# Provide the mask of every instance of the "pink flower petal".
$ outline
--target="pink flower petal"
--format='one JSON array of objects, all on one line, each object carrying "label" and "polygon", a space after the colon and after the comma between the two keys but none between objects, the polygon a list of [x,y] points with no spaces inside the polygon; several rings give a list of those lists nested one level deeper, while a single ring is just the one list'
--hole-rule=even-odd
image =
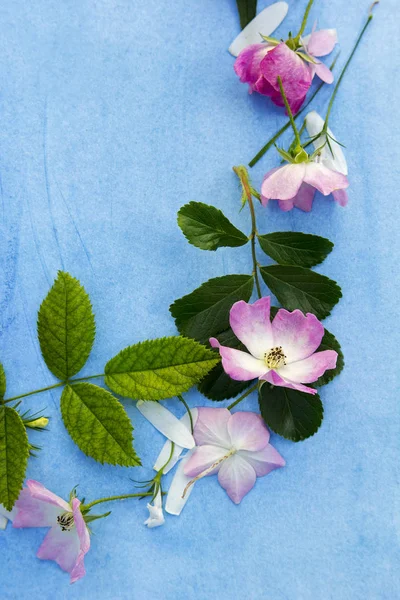
[{"label": "pink flower petal", "polygon": [[238,450],[246,450],[255,452],[261,450],[268,444],[270,435],[260,415],[253,412],[244,412],[240,411],[232,414],[228,422],[228,429],[231,440],[231,445]]},{"label": "pink flower petal", "polygon": [[271,85],[276,91],[280,93],[278,80],[278,76],[281,78],[283,87],[289,103],[304,97],[307,93],[312,81],[311,75],[307,65],[302,59],[283,42],[267,53],[260,63],[260,67],[262,75]]},{"label": "pink flower petal", "polygon": [[[193,454],[185,465],[184,470],[184,474],[189,477],[196,477],[221,459],[229,452],[229,449],[210,445],[204,445],[197,447],[193,450]],[[218,471],[221,465],[219,464],[207,475],[213,475]]]},{"label": "pink flower petal", "polygon": [[239,450],[238,455],[245,459],[255,470],[257,476],[261,477],[268,474],[273,470],[285,466],[286,462],[278,452],[271,444],[267,444],[263,449],[256,452],[249,452],[245,450]]},{"label": "pink flower petal", "polygon": [[215,348],[218,346],[222,360],[222,364],[225,371],[232,379],[242,381],[248,381],[257,378],[266,372],[267,368],[264,361],[260,360],[245,352],[220,345],[218,341],[214,338],[210,338],[210,344]]},{"label": "pink flower petal", "polygon": [[347,205],[348,201],[348,196],[346,190],[341,189],[343,190],[336,190],[332,192],[333,197],[336,202],[341,206],[343,207]]},{"label": "pink flower petal", "polygon": [[231,414],[227,408],[214,408],[202,407],[198,409],[197,420],[194,429],[194,436],[197,446],[208,445],[212,445],[224,448],[230,448],[231,444],[230,438],[227,427]]},{"label": "pink flower petal", "polygon": [[84,576],[86,573],[84,565],[84,557],[90,548],[90,537],[89,532],[81,512],[80,507],[81,502],[76,497],[72,501],[72,506],[74,521],[80,544],[80,550],[75,564],[71,572],[71,583],[73,583]]},{"label": "pink flower petal", "polygon": [[279,200],[278,203],[279,207],[282,211],[287,212],[293,209],[294,208],[294,204],[293,200]]},{"label": "pink flower petal", "polygon": [[39,482],[32,480],[27,480],[27,487],[22,490],[18,499],[15,504],[17,511],[13,523],[13,527],[17,528],[28,527],[48,527],[53,525],[60,514],[71,510],[70,505],[61,498],[49,491]]},{"label": "pink flower petal", "polygon": [[265,353],[272,345],[272,337],[270,317],[270,297],[268,296],[256,301],[252,304],[241,301],[236,302],[232,307],[230,311],[230,325],[237,338],[244,344],[252,355],[259,359],[263,359]]},{"label": "pink flower petal", "polygon": [[279,375],[276,371],[271,371],[261,378],[262,379],[267,381],[273,385],[279,387],[285,387],[293,389],[314,395],[317,393],[317,389],[310,388],[300,383],[296,383],[285,379]]},{"label": "pink flower petal", "polygon": [[279,371],[279,375],[285,379],[298,383],[311,383],[315,381],[324,374],[326,370],[335,369],[338,355],[334,350],[324,350],[326,351],[317,352],[307,358],[289,364],[280,368]]},{"label": "pink flower petal", "polygon": [[325,56],[332,52],[338,40],[337,33],[336,29],[328,29],[324,30],[315,31],[311,34],[306,42],[307,51],[310,55],[318,57]]},{"label": "pink flower petal", "polygon": [[37,553],[37,557],[44,560],[53,560],[65,571],[71,573],[75,567],[80,551],[80,543],[78,534],[75,526],[70,530],[63,531],[57,523],[49,531],[43,541]]},{"label": "pink flower petal", "polygon": [[226,491],[228,495],[234,503],[239,504],[245,495],[253,488],[256,481],[256,473],[253,467],[237,453],[222,463],[222,464],[218,474],[218,480],[220,484]]},{"label": "pink flower petal", "polygon": [[330,195],[333,191],[347,188],[349,184],[347,177],[340,173],[327,168],[321,163],[310,162],[306,164],[306,171],[304,177],[304,182],[313,186],[324,195]]},{"label": "pink flower petal", "polygon": [[251,90],[261,75],[260,64],[265,55],[271,50],[271,46],[264,43],[260,43],[258,44],[253,44],[247,47],[243,50],[240,53],[234,64],[234,68],[235,72],[243,83],[249,83]]},{"label": "pink flower petal", "polygon": [[297,195],[306,173],[306,167],[304,162],[300,164],[289,164],[273,170],[266,174],[261,187],[261,195],[263,201],[271,199],[286,200],[291,200]]},{"label": "pink flower petal", "polygon": [[324,63],[320,62],[313,64],[314,71],[317,76],[323,81],[328,84],[331,84],[334,80],[334,76],[332,72]]},{"label": "pink flower petal", "polygon": [[272,322],[272,330],[274,338],[274,346],[281,346],[286,357],[286,362],[289,363],[306,358],[315,352],[320,345],[324,332],[324,328],[315,315],[309,313],[305,316],[299,309],[291,312],[280,308]]},{"label": "pink flower petal", "polygon": [[300,188],[297,194],[293,200],[294,206],[306,212],[310,212],[312,208],[313,201],[315,194],[315,188],[305,183],[303,183]]}]

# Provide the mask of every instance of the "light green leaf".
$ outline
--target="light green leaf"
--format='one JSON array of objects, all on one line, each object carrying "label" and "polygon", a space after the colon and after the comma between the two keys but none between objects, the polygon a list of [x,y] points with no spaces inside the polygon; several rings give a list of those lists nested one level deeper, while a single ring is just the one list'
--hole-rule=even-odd
[{"label": "light green leaf", "polygon": [[61,410],[64,423],[72,439],[84,453],[99,462],[125,466],[136,466],[141,464],[132,446],[133,439],[132,432],[132,424],[120,402],[109,392],[99,387],[89,383],[79,383],[71,385],[67,385],[64,389],[61,398]]},{"label": "light green leaf", "polygon": [[106,377],[105,382],[112,391],[126,397],[145,400],[160,400],[184,393],[199,382],[220,360],[216,354],[193,340],[180,337],[168,337],[159,339],[146,341],[126,348],[108,362],[105,368]]},{"label": "light green leaf", "polygon": [[207,342],[210,336],[215,336],[229,327],[229,311],[233,304],[239,300],[249,301],[254,285],[254,281],[252,275],[227,275],[209,280],[191,293],[175,301],[170,307],[170,311],[175,320],[179,332],[183,335],[196,339],[201,342]]},{"label": "light green leaf", "polygon": [[302,232],[276,232],[258,236],[259,243],[264,252],[279,264],[284,265],[296,265],[304,267],[312,267],[322,262],[333,248],[333,243],[327,239],[319,236],[301,233]]},{"label": "light green leaf", "polygon": [[338,356],[337,363],[335,369],[331,369],[326,371],[317,381],[312,384],[312,387],[319,387],[325,385],[331,381],[343,370],[344,366],[344,357],[342,352],[341,347],[335,336],[326,329],[322,340],[317,352],[327,350],[333,350],[337,352]]},{"label": "light green leaf", "polygon": [[55,376],[64,381],[80,371],[88,359],[95,338],[95,322],[89,297],[80,282],[67,273],[60,271],[56,280],[40,308],[38,318],[38,333],[42,354],[49,369]]},{"label": "light green leaf", "polygon": [[204,250],[209,250],[214,251],[220,247],[238,247],[244,245],[249,241],[248,237],[234,226],[225,216],[221,211],[213,206],[198,202],[191,202],[179,209],[178,216],[178,224],[188,241],[195,246]]},{"label": "light green leaf", "polygon": [[240,23],[242,30],[249,23],[251,22],[256,15],[257,5],[257,0],[236,0],[239,13]]},{"label": "light green leaf", "polygon": [[274,265],[266,267],[261,267],[260,272],[266,284],[284,308],[291,310],[299,309],[304,313],[310,312],[316,315],[320,319],[326,318],[342,296],[341,290],[337,283],[325,276],[305,268],[297,266],[287,266]]},{"label": "light green leaf", "polygon": [[16,410],[10,407],[4,405],[0,407],[0,502],[7,510],[11,510],[23,486],[29,454],[29,444],[26,430],[20,416]]},{"label": "light green leaf", "polygon": [[2,364],[0,362],[0,399],[3,399],[6,392],[6,377],[4,369]]},{"label": "light green leaf", "polygon": [[259,402],[261,414],[265,422],[273,431],[286,438],[296,442],[301,441],[313,435],[319,428],[322,422],[323,416],[323,406],[318,394],[314,395],[283,387],[273,386],[265,382],[260,388],[259,397]]}]

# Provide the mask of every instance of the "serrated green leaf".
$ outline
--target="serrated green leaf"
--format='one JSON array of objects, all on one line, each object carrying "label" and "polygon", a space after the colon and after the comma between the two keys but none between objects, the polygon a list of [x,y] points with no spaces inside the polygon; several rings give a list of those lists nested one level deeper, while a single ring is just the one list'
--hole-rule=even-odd
[{"label": "serrated green leaf", "polygon": [[203,203],[193,201],[179,209],[178,215],[178,224],[189,243],[201,249],[214,251],[220,247],[238,247],[244,245],[249,241],[248,237],[234,226],[221,211],[213,206],[207,205]]},{"label": "serrated green leaf", "polygon": [[333,243],[329,240],[319,236],[297,232],[276,232],[258,236],[259,243],[263,251],[280,265],[296,265],[304,267],[312,267],[321,263],[333,249]]},{"label": "serrated green leaf", "polygon": [[261,386],[259,394],[259,402],[261,414],[265,422],[273,431],[286,438],[296,442],[301,441],[315,434],[322,422],[323,416],[323,406],[320,398],[318,394],[313,395],[288,388],[274,386],[266,383]]},{"label": "serrated green leaf", "polygon": [[240,23],[242,30],[249,23],[251,22],[256,15],[257,5],[257,0],[236,0],[239,13]]},{"label": "serrated green leaf", "polygon": [[23,486],[29,454],[29,443],[25,427],[18,413],[15,409],[2,405],[0,408],[0,502],[7,510],[11,510]]},{"label": "serrated green leaf", "polygon": [[239,300],[249,301],[254,285],[254,281],[252,275],[226,275],[221,277],[211,279],[189,294],[175,301],[170,307],[170,311],[175,320],[176,326],[181,334],[195,339],[201,342],[207,342],[210,336],[215,336],[229,327],[229,311],[233,304]]},{"label": "serrated green leaf", "polygon": [[[210,400],[216,401],[220,401],[236,397],[253,384],[253,381],[237,381],[230,378],[225,372],[220,362],[205,376],[198,386],[199,391]],[[241,350],[247,351],[243,344],[238,340],[231,329],[218,334],[218,340],[222,345]]]},{"label": "serrated green leaf", "polygon": [[89,297],[80,282],[67,273],[60,271],[52,287],[40,308],[38,318],[38,336],[43,357],[49,369],[55,376],[64,381],[80,371],[88,359],[95,338],[95,322]]},{"label": "serrated green leaf", "polygon": [[198,383],[220,360],[215,353],[193,340],[178,336],[146,341],[126,348],[108,362],[105,368],[105,383],[111,390],[120,395],[134,399],[151,400],[156,401],[168,398],[185,392]]},{"label": "serrated green leaf", "polygon": [[2,364],[0,362],[0,399],[3,399],[6,392],[6,377],[4,369]]},{"label": "serrated green leaf", "polygon": [[88,383],[79,383],[65,386],[61,398],[61,410],[64,423],[67,430],[73,440],[84,453],[101,463],[125,466],[136,466],[141,464],[132,446],[133,439],[132,432],[133,428],[130,420],[120,402],[109,392],[95,385]]},{"label": "serrated green leaf", "polygon": [[339,343],[333,334],[326,329],[322,340],[317,352],[327,350],[333,350],[338,353],[338,357],[337,361],[336,368],[325,371],[325,372],[317,381],[312,384],[313,387],[319,387],[325,385],[331,381],[343,370],[344,366],[344,357]]},{"label": "serrated green leaf", "polygon": [[326,318],[342,296],[341,290],[336,282],[323,275],[317,273],[309,269],[297,266],[289,266],[273,265],[266,267],[261,267],[260,271],[264,281],[271,291],[282,305],[289,310],[299,309],[305,313],[310,312],[314,314],[320,319]]}]

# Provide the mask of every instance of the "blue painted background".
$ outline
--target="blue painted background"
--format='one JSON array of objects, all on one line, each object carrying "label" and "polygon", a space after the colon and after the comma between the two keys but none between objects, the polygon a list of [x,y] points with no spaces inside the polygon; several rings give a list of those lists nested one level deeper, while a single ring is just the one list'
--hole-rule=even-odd
[{"label": "blue painted background", "polygon": [[[239,30],[235,0],[162,1],[114,0],[5,0],[0,7],[0,350],[12,395],[54,383],[41,358],[35,331],[36,312],[59,268],[66,269],[81,280],[90,294],[97,317],[97,340],[83,375],[101,372],[106,361],[123,347],[139,340],[176,333],[167,306],[208,278],[222,274],[250,272],[250,248],[205,253],[187,244],[176,224],[176,211],[192,198],[221,207],[237,226],[249,232],[249,215],[239,212],[239,191],[231,166],[248,161],[284,120],[282,113],[260,96],[249,96],[234,74],[227,47]],[[345,296],[326,323],[343,345],[346,371],[322,392],[326,416],[319,434],[297,446],[274,435],[271,440],[287,460],[287,467],[260,480],[239,507],[230,502],[214,477],[198,484],[180,518],[169,517],[164,528],[149,530],[142,525],[147,515],[145,504],[134,500],[113,506],[112,516],[93,525],[92,547],[86,558],[87,577],[73,586],[57,565],[34,558],[45,530],[8,530],[0,533],[0,598],[4,599],[251,600],[394,600],[399,598],[399,405],[398,382],[399,352],[398,312],[399,286],[399,145],[393,113],[399,98],[398,37],[399,6],[396,0],[386,0],[376,9],[376,16],[344,82],[332,114],[331,127],[346,148],[351,183],[349,205],[345,210],[319,195],[312,214],[257,208],[260,231],[294,229],[328,236],[336,247],[319,270],[340,282]],[[129,478],[146,479],[163,440],[128,401],[124,404],[135,426],[135,445],[146,467],[134,470],[102,466],[83,455],[66,435],[59,412],[59,392],[28,398],[23,405],[51,415],[50,431],[30,438],[44,447],[38,459],[30,461],[28,474],[64,497],[76,483],[87,498],[134,491]],[[364,21],[369,2],[315,2],[309,25],[318,15],[320,27],[338,27],[342,52],[338,63],[343,64]],[[306,0],[290,1],[290,13],[279,33],[297,29]],[[277,164],[273,151],[251,172],[258,187],[265,171]],[[314,105],[322,111],[330,94],[326,88]],[[187,396],[192,406],[204,402],[195,391]],[[251,396],[241,408],[256,409],[256,398]],[[167,405],[181,415],[182,410],[173,399]]]}]

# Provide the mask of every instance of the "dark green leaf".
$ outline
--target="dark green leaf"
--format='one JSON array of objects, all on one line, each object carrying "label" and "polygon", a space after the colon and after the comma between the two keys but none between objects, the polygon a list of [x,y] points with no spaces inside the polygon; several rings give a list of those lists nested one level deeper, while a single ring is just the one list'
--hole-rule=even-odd
[{"label": "dark green leaf", "polygon": [[64,389],[61,398],[61,410],[64,423],[72,439],[84,453],[99,462],[125,466],[136,466],[141,464],[132,446],[133,439],[132,432],[132,424],[120,402],[109,392],[97,386],[87,383],[79,383],[71,385],[67,385]]},{"label": "dark green leaf", "polygon": [[256,16],[257,4],[257,0],[236,0],[239,13],[240,23],[242,29]]},{"label": "dark green leaf", "polygon": [[337,364],[335,369],[331,369],[326,371],[316,382],[311,385],[314,387],[319,387],[324,385],[328,383],[341,372],[344,366],[344,358],[341,349],[340,345],[334,335],[326,329],[322,340],[320,346],[317,351],[331,350],[335,350],[338,354]]},{"label": "dark green leaf", "polygon": [[219,362],[220,358],[211,350],[203,346],[194,340],[181,337],[168,337],[144,342],[126,348],[108,362],[105,368],[106,377],[105,382],[112,391],[126,397],[137,399],[158,401],[167,398],[186,392],[194,385],[198,384],[203,377]]},{"label": "dark green leaf", "polygon": [[275,232],[269,234],[258,236],[259,243],[263,251],[280,265],[296,265],[304,267],[312,267],[322,262],[333,248],[333,243],[327,239],[319,236],[301,233],[302,232]]},{"label": "dark green leaf", "polygon": [[[253,381],[237,381],[230,378],[225,372],[220,362],[208,373],[198,386],[199,391],[208,398],[215,401],[221,401],[227,399],[234,398],[253,384]],[[218,334],[218,339],[222,345],[241,350],[247,351],[243,344],[238,340],[231,329]]]},{"label": "dark green leaf", "polygon": [[170,307],[170,311],[175,320],[179,332],[183,335],[196,339],[201,342],[207,342],[210,336],[216,335],[229,327],[229,311],[233,304],[239,300],[249,301],[253,289],[254,281],[252,275],[227,275],[209,280],[191,293],[175,301]]},{"label": "dark green leaf", "polygon": [[7,510],[11,510],[23,486],[29,454],[29,444],[27,434],[22,420],[17,411],[12,408],[4,405],[0,407],[0,502]]},{"label": "dark green leaf", "polygon": [[269,427],[278,434],[295,442],[301,441],[313,435],[321,425],[323,417],[323,406],[320,398],[318,394],[314,395],[283,387],[272,386],[267,382],[260,387],[259,400],[261,414],[264,420]]},{"label": "dark green leaf", "polygon": [[235,227],[225,216],[220,210],[212,206],[197,202],[191,202],[179,209],[178,216],[178,223],[182,231],[189,242],[195,246],[204,250],[209,250],[214,251],[220,247],[238,247],[244,245],[249,241],[247,236]]},{"label": "dark green leaf", "polygon": [[3,366],[0,362],[0,399],[3,399],[6,392],[6,377]]},{"label": "dark green leaf", "polygon": [[320,319],[326,318],[342,296],[341,290],[337,283],[325,276],[305,268],[297,266],[287,266],[274,265],[266,267],[261,267],[260,272],[266,284],[284,308],[291,310],[299,309],[305,313],[310,312],[314,314]]},{"label": "dark green leaf", "polygon": [[38,336],[43,357],[49,369],[55,376],[64,381],[79,372],[87,361],[92,347],[95,335],[95,322],[89,297],[80,282],[67,273],[60,271],[56,280],[40,308],[38,318]]}]

